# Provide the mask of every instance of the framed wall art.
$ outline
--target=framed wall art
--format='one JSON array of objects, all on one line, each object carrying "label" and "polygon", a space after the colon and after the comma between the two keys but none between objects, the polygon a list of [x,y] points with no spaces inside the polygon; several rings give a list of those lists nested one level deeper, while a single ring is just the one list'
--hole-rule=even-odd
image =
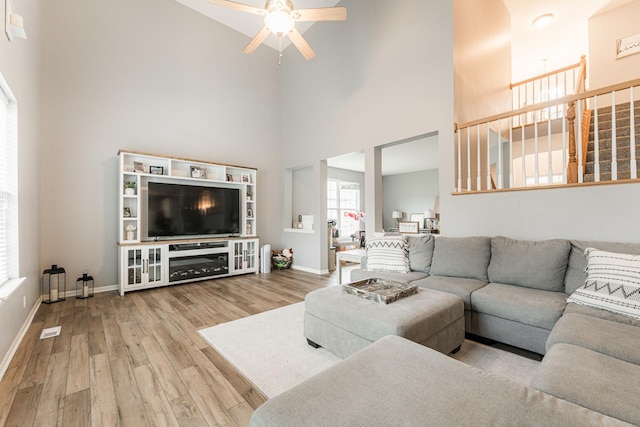
[{"label": "framed wall art", "polygon": [[616,54],[615,58],[619,59],[633,54],[640,53],[640,33],[636,33],[616,40]]},{"label": "framed wall art", "polygon": [[399,221],[398,224],[398,229],[399,233],[414,234],[420,233],[419,232],[419,222],[415,221]]}]

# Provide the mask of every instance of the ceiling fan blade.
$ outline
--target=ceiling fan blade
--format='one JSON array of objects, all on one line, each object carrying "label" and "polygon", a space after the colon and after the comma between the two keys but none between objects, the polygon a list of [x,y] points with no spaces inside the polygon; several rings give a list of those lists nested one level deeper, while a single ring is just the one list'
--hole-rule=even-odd
[{"label": "ceiling fan blade", "polygon": [[260,8],[229,0],[207,0],[212,4],[222,6],[233,9],[251,13],[263,16],[266,14],[266,9]]},{"label": "ceiling fan blade", "polygon": [[341,21],[347,19],[347,9],[343,6],[338,7],[321,8],[305,9],[297,9],[292,12],[296,21]]},{"label": "ceiling fan blade", "polygon": [[250,54],[254,52],[257,48],[266,38],[270,34],[270,30],[265,26],[249,43],[243,50],[242,52],[246,54]]},{"label": "ceiling fan blade", "polygon": [[288,34],[289,37],[292,42],[298,49],[303,56],[307,60],[314,58],[316,54],[310,46],[302,36],[297,29],[293,28]]}]

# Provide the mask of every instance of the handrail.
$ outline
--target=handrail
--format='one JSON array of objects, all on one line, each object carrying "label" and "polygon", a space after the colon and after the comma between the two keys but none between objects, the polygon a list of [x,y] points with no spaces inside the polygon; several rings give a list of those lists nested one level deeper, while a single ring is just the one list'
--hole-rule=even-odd
[{"label": "handrail", "polygon": [[568,95],[564,97],[543,102],[515,110],[490,116],[462,124],[456,124],[456,130],[477,125],[512,117],[534,111],[541,110],[561,104],[566,104],[580,100],[632,87],[640,86],[640,78],[624,82],[572,95]]},{"label": "handrail", "polygon": [[574,94],[578,94],[580,92],[580,88],[583,84],[583,82],[586,86],[586,59],[585,55],[581,55],[581,60],[579,64],[580,69],[576,84],[576,87],[574,91]]},{"label": "handrail", "polygon": [[510,83],[510,89],[537,80],[567,71],[572,69],[577,68],[583,64],[583,59],[586,61],[585,57],[583,54],[581,57],[581,61],[577,63],[557,69],[557,70],[552,71],[536,76],[514,83]]}]

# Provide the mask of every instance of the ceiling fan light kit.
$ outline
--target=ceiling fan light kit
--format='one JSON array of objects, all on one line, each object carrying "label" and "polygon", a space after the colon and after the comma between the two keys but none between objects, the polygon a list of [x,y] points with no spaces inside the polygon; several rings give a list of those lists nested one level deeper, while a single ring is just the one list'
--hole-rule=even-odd
[{"label": "ceiling fan light kit", "polygon": [[290,13],[282,11],[277,11],[273,12],[269,12],[265,17],[264,22],[266,27],[276,36],[281,37],[286,34],[287,34],[294,28],[295,24],[293,18]]},{"label": "ceiling fan light kit", "polygon": [[[264,26],[242,51],[246,54],[252,54],[271,32],[280,39],[286,35],[305,58],[310,61],[316,54],[310,46],[295,27],[295,21],[339,21],[346,20],[347,16],[346,7],[340,6],[334,7],[295,10],[291,0],[267,0],[264,9],[229,0],[208,0],[212,4],[227,7],[233,9],[256,14],[264,17]],[[282,53],[280,48],[280,58]]]}]

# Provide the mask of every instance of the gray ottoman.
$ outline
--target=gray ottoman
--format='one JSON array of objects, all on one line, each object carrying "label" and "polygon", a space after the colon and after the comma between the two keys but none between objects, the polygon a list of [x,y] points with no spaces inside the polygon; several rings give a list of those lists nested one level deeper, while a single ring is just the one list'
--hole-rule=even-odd
[{"label": "gray ottoman", "polygon": [[345,358],[387,335],[397,335],[429,347],[446,354],[458,349],[464,341],[464,306],[461,298],[452,294],[426,289],[419,289],[418,293],[386,305],[374,302],[343,292],[341,286],[334,286],[310,292],[305,299],[304,333],[310,345],[317,347],[321,346],[339,356]]}]

